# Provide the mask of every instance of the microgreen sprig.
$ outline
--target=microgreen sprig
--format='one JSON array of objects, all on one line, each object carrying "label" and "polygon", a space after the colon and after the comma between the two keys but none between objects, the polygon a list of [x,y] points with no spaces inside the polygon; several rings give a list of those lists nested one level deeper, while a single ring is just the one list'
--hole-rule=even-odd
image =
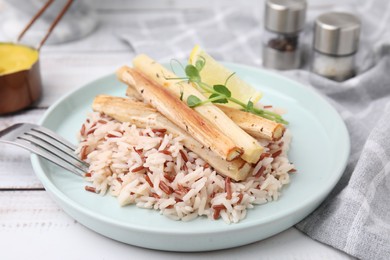
[{"label": "microgreen sprig", "polygon": [[[282,116],[278,114],[271,111],[262,109],[255,107],[252,101],[250,99],[246,104],[236,98],[232,97],[231,91],[226,87],[229,80],[236,73],[233,73],[226,79],[224,84],[219,84],[211,86],[207,84],[201,80],[200,72],[204,67],[206,62],[203,57],[199,57],[195,64],[196,65],[189,64],[183,69],[187,77],[173,78],[166,78],[169,79],[179,79],[188,81],[189,83],[193,83],[198,89],[204,93],[210,94],[208,99],[202,100],[198,97],[194,95],[188,95],[186,102],[189,107],[193,108],[210,102],[215,103],[228,103],[229,101],[237,104],[242,107],[242,110],[246,111],[279,123],[288,124],[288,122],[282,118]],[[183,92],[181,92],[181,100],[183,100]]]}]

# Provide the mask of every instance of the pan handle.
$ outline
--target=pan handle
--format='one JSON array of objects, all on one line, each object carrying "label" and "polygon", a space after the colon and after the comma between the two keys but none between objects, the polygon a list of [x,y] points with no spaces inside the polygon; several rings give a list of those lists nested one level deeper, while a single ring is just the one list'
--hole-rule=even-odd
[{"label": "pan handle", "polygon": [[[73,2],[73,0],[68,0],[64,6],[54,20],[43,38],[36,49],[39,51],[49,37],[51,33],[54,29],[63,16],[67,11]],[[54,1],[55,0],[48,0],[45,4],[34,16],[22,31],[19,35],[16,42],[20,42],[20,41],[24,35],[28,30],[36,21],[47,9]]]}]

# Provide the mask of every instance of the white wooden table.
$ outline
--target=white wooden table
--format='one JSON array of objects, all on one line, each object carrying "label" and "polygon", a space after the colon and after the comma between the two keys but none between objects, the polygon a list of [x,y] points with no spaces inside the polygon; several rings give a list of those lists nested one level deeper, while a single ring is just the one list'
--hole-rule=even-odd
[{"label": "white wooden table", "polygon": [[[118,242],[102,236],[86,228],[64,213],[47,194],[39,180],[35,176],[31,166],[29,153],[12,146],[0,145],[0,259],[140,259],[196,259],[200,258],[211,259],[343,259],[351,258],[339,251],[311,239],[293,227],[271,238],[249,245],[233,249],[210,252],[196,253],[181,253],[156,251],[136,247]],[[129,63],[133,55],[125,44],[116,39],[110,39],[109,29],[121,16],[130,15],[134,16],[153,15],[153,11],[147,10],[129,10],[129,14],[122,10],[112,10],[108,12],[104,12],[100,9],[99,13],[100,19],[104,22],[94,34],[78,43],[65,44],[61,46],[48,46],[43,49],[41,55],[41,67],[44,89],[44,94],[40,103],[31,109],[16,114],[0,117],[0,130],[16,122],[28,122],[37,123],[48,107],[64,94],[106,74],[113,73],[119,66]],[[5,8],[0,1],[0,21]],[[161,5],[168,4],[172,5],[172,1],[162,1]],[[95,46],[88,50],[81,46]],[[5,36],[0,34],[0,40],[5,40]],[[142,2],[134,1],[142,7]],[[184,1],[183,7],[190,2]],[[100,44],[95,44],[97,39]],[[100,3],[102,9],[104,4]]]}]

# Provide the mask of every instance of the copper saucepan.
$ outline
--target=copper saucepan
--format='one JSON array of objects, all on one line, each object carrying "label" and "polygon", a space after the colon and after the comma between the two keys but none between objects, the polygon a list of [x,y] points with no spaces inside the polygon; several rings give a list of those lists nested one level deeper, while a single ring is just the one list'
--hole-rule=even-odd
[{"label": "copper saucepan", "polygon": [[0,115],[2,115],[18,111],[28,107],[38,101],[41,96],[42,90],[42,85],[39,62],[39,53],[40,49],[48,38],[55,27],[69,8],[73,1],[74,0],[68,0],[64,7],[54,20],[44,37],[36,48],[19,43],[23,36],[34,23],[55,0],[48,0],[45,5],[41,8],[19,35],[16,43],[0,42]]}]

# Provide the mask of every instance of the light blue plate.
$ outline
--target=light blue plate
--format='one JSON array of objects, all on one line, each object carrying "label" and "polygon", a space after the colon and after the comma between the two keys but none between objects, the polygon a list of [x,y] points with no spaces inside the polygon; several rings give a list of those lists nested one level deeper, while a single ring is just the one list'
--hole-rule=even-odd
[{"label": "light blue plate", "polygon": [[[225,64],[250,84],[264,91],[263,102],[288,109],[288,113],[285,117],[290,123],[293,139],[289,155],[299,172],[292,174],[291,183],[282,190],[282,195],[279,200],[249,210],[246,219],[237,224],[226,225],[222,220],[214,221],[203,218],[188,222],[173,221],[161,215],[157,211],[142,209],[132,206],[120,207],[115,198],[108,196],[100,196],[84,190],[86,183],[83,179],[63,170],[32,154],[32,163],[35,171],[45,188],[68,214],[87,227],[105,236],[133,245],[154,249],[178,251],[206,251],[234,247],[254,242],[276,234],[294,225],[315,209],[324,199],[336,184],[344,171],[349,154],[350,146],[349,136],[343,121],[335,110],[319,95],[310,88],[270,72],[236,64]],[[124,95],[126,87],[115,79],[115,75],[109,75],[80,88],[65,96],[48,109],[40,124],[57,132],[76,144],[76,135],[87,115],[91,110],[91,104],[94,97],[99,94]]]}]

